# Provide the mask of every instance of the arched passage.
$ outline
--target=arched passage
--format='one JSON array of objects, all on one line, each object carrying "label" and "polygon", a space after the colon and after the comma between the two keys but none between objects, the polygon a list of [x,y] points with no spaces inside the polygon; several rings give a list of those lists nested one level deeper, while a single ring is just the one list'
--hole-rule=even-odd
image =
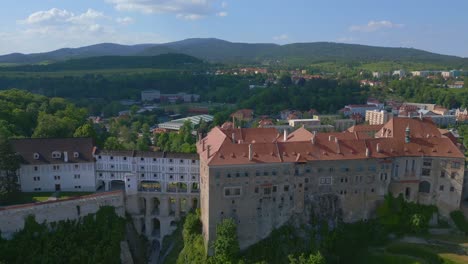
[{"label": "arched passage", "polygon": [[192,210],[194,210],[198,208],[198,198],[192,198]]},{"label": "arched passage", "polygon": [[182,198],[180,201],[181,205],[180,203],[180,210],[181,214],[185,215],[186,213],[187,215],[187,200],[186,198]]},{"label": "arched passage", "polygon": [[160,222],[158,218],[153,218],[153,225],[152,236],[159,238],[160,236],[161,227]]},{"label": "arched passage", "polygon": [[96,185],[96,190],[99,191],[105,191],[105,181],[101,180],[97,180]]},{"label": "arched passage", "polygon": [[423,182],[419,183],[419,192],[424,193],[430,193],[431,184],[427,181],[421,181]]},{"label": "arched passage", "polygon": [[160,209],[160,200],[157,198],[156,197],[152,198],[153,200],[153,205],[152,214],[159,215]]},{"label": "arched passage", "polygon": [[113,180],[109,183],[110,185],[110,191],[120,190],[124,190],[125,188],[125,184],[123,180]]},{"label": "arched passage", "polygon": [[139,199],[138,206],[140,214],[145,214],[146,210],[146,199],[144,197],[140,197]]},{"label": "arched passage", "polygon": [[171,197],[171,199],[170,197],[168,201],[169,203],[169,215],[171,216],[175,216],[176,208],[176,202],[177,202],[176,198]]}]

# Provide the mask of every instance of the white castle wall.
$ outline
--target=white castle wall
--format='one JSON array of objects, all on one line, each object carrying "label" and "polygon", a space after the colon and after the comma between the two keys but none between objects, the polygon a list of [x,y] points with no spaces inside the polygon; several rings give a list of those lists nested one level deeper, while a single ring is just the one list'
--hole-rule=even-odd
[{"label": "white castle wall", "polygon": [[16,232],[24,228],[25,218],[29,215],[34,215],[37,222],[41,223],[45,221],[49,223],[68,219],[75,220],[86,215],[96,213],[101,206],[112,206],[115,208],[117,215],[124,217],[125,213],[124,202],[124,195],[123,191],[113,191],[115,192],[98,193],[90,195],[72,198],[64,200],[52,201],[40,203],[12,206],[0,208],[0,228],[2,237],[9,238]]}]

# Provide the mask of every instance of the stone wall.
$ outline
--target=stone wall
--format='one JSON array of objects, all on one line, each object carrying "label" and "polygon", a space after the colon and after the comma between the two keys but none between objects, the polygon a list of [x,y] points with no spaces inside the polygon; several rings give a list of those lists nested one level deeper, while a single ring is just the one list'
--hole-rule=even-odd
[{"label": "stone wall", "polygon": [[101,206],[112,206],[116,209],[116,213],[120,216],[124,217],[125,213],[124,202],[124,195],[123,191],[113,191],[115,192],[98,193],[90,195],[75,197],[64,200],[51,201],[39,203],[11,206],[0,208],[0,225],[1,235],[5,238],[9,238],[16,232],[23,229],[25,218],[29,215],[34,215],[37,222],[41,223],[45,221],[48,222],[55,222],[69,219],[74,220],[86,215],[96,213]]}]

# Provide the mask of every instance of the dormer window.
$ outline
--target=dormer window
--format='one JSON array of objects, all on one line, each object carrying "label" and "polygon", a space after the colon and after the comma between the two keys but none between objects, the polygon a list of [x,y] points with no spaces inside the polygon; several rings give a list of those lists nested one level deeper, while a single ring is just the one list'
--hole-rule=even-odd
[{"label": "dormer window", "polygon": [[61,152],[57,151],[53,151],[55,152],[52,152],[52,158],[57,159],[61,158]]},{"label": "dormer window", "polygon": [[34,153],[33,156],[34,159],[37,160],[38,160],[40,156],[39,153]]},{"label": "dormer window", "polygon": [[79,157],[79,153],[78,152],[74,152],[73,155],[74,158],[78,158]]}]

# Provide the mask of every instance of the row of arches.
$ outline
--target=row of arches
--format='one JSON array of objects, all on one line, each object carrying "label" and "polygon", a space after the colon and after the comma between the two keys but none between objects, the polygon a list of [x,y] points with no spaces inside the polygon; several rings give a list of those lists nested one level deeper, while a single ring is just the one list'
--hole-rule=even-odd
[{"label": "row of arches", "polygon": [[153,197],[149,198],[145,197],[139,197],[139,208],[140,214],[153,215],[160,216],[158,215],[173,216],[179,217],[178,216],[187,214],[191,210],[195,210],[199,206],[197,197],[169,197],[161,199],[158,197]]}]

